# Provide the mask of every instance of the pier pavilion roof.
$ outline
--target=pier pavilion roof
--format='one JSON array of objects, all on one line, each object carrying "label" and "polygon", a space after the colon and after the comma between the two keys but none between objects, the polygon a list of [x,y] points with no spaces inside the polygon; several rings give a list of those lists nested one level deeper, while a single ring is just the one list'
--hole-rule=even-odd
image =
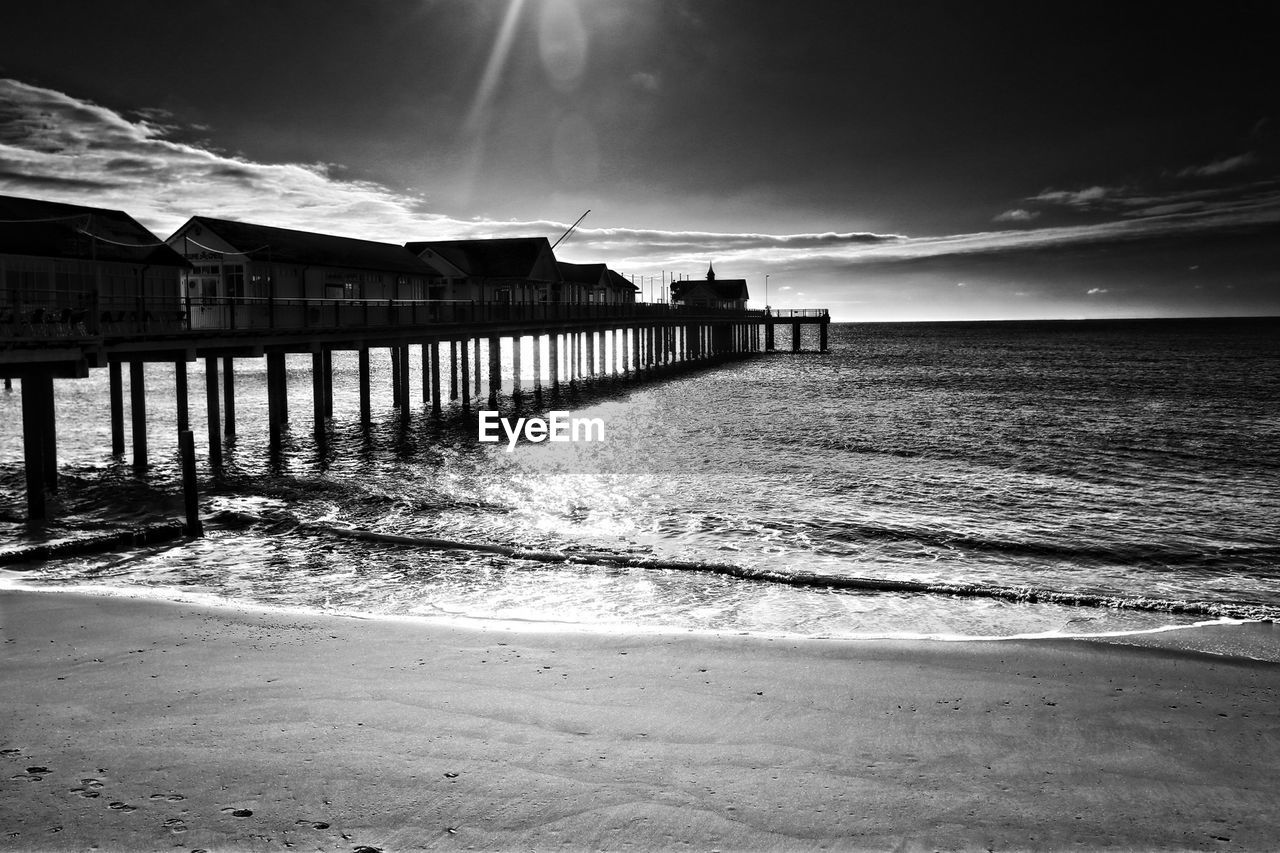
[{"label": "pier pavilion roof", "polygon": [[517,279],[554,282],[562,279],[548,240],[544,237],[412,242],[405,244],[408,250],[418,256],[431,252],[443,258],[468,276],[492,279]]},{"label": "pier pavilion roof", "polygon": [[615,271],[608,269],[607,271],[610,286],[620,291],[634,294],[641,289],[631,281]]},{"label": "pier pavilion roof", "polygon": [[185,267],[189,263],[151,232],[123,211],[19,197],[0,195],[0,253],[48,258],[121,262],[149,265]]},{"label": "pier pavilion roof", "polygon": [[335,267],[421,275],[431,272],[415,254],[395,244],[205,217],[197,216],[192,218],[169,238],[171,244],[178,238],[189,236],[192,241],[199,241],[195,228],[206,229],[254,260],[276,263]]},{"label": "pier pavilion roof", "polygon": [[609,283],[607,266],[603,263],[579,264],[557,261],[557,267],[563,280],[582,284],[605,286]]}]

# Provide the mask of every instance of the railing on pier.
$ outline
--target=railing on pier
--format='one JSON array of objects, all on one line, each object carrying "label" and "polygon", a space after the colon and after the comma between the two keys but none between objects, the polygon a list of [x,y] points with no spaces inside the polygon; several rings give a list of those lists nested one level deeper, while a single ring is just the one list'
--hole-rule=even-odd
[{"label": "railing on pier", "polygon": [[97,298],[90,292],[51,292],[44,299],[27,292],[25,302],[0,305],[0,343],[65,338],[116,338],[248,330],[298,331],[501,322],[550,322],[588,320],[677,320],[685,318],[765,319],[766,311],[709,308],[656,303],[517,303],[470,300],[436,300],[244,297],[230,298],[181,297]]},{"label": "railing on pier", "polygon": [[781,309],[779,310],[770,310],[769,315],[776,319],[783,318],[787,319],[798,318],[820,318],[828,316],[829,313],[827,309]]}]

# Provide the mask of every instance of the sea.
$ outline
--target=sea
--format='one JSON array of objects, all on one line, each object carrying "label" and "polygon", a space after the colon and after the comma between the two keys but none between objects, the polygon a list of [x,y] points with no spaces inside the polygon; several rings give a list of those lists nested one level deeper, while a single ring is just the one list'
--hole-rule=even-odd
[{"label": "sea", "polygon": [[[1280,660],[1280,318],[832,324],[828,352],[790,352],[787,328],[779,327],[778,351],[644,381],[604,377],[533,397],[531,338],[523,342],[520,413],[527,417],[558,411],[603,423],[603,441],[480,443],[476,415],[452,403],[438,420],[421,401],[421,362],[413,351],[409,418],[392,405],[388,351],[373,352],[373,423],[360,426],[356,354],[335,352],[333,413],[325,443],[312,436],[310,356],[289,356],[290,423],[279,453],[268,448],[265,362],[236,360],[236,428],[220,472],[207,465],[203,363],[189,365],[204,536],[120,551],[13,563],[0,570],[0,584],[18,588],[128,595],[511,629],[723,634],[789,638],[920,638],[955,641],[1047,637],[1167,644],[1198,652]],[[19,387],[0,392],[0,553],[183,517],[173,365],[146,367],[150,467],[142,474],[111,453],[106,370],[55,384],[60,482],[45,524],[26,523]],[[500,410],[512,414],[515,388],[508,339]]]}]

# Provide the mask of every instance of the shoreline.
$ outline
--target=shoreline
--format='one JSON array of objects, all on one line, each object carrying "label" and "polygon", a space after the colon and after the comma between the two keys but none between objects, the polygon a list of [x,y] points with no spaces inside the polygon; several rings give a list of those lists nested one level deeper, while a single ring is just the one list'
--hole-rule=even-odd
[{"label": "shoreline", "polygon": [[1161,649],[1078,640],[926,641],[880,640],[789,640],[733,636],[525,632],[176,603],[156,599],[0,590],[4,725],[1,730],[0,850],[261,849],[283,844],[320,850],[488,848],[637,849],[1148,849],[1263,850],[1280,838],[1280,811],[1274,805],[1274,767],[1280,764],[1280,665]]},{"label": "shoreline", "polygon": [[1193,654],[1280,664],[1280,622],[1263,618],[1239,618],[1222,616],[1191,623],[1073,633],[1059,630],[1026,633],[973,635],[941,632],[870,633],[857,635],[821,633],[810,634],[701,628],[681,628],[658,625],[595,623],[510,618],[389,613],[370,611],[314,608],[310,606],[247,601],[164,586],[123,586],[107,584],[25,584],[23,573],[0,565],[0,593],[63,594],[153,601],[195,607],[291,616],[380,621],[464,631],[507,631],[518,634],[579,634],[605,636],[726,638],[747,637],[769,641],[975,643],[1070,641],[1139,646]]}]

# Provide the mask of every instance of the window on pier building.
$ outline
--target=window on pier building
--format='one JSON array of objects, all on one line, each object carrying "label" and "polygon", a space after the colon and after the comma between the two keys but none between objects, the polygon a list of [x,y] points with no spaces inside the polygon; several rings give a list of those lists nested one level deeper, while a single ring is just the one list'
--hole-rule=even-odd
[{"label": "window on pier building", "polygon": [[245,295],[245,275],[243,265],[224,265],[223,269],[226,286],[226,296],[235,299],[242,299]]}]

